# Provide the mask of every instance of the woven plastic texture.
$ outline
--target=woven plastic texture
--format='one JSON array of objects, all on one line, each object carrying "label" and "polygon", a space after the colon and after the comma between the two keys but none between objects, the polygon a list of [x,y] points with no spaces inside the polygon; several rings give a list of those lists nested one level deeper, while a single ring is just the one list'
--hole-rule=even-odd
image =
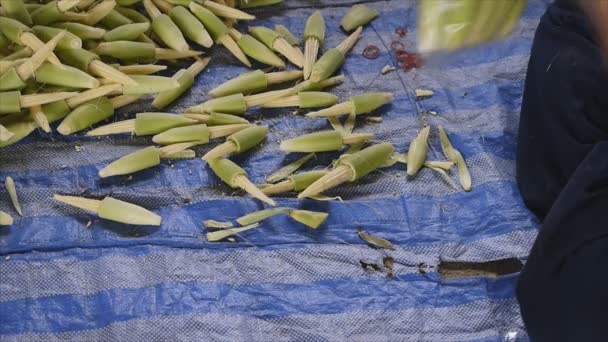
[{"label": "woven plastic texture", "polygon": [[[260,203],[224,185],[201,159],[168,161],[134,175],[100,179],[96,173],[110,161],[151,143],[150,139],[125,135],[110,137],[63,136],[39,130],[16,145],[0,150],[0,178],[14,177],[25,217],[17,217],[14,226],[0,228],[0,339],[4,341],[344,341],[527,341],[513,292],[517,276],[441,280],[435,269],[441,260],[484,261],[510,257],[525,259],[536,235],[537,222],[526,209],[516,188],[514,159],[519,110],[533,33],[546,5],[544,1],[531,0],[514,35],[509,39],[453,55],[442,65],[429,64],[406,73],[399,69],[382,76],[381,69],[396,62],[389,45],[399,39],[407,50],[415,51],[416,13],[414,0],[366,2],[382,14],[366,28],[342,69],[345,83],[330,90],[343,100],[366,91],[391,91],[396,99],[371,115],[383,117],[383,123],[366,123],[365,116],[359,117],[354,131],[375,133],[374,140],[391,142],[403,153],[424,122],[445,127],[454,145],[465,156],[473,178],[473,191],[467,193],[454,189],[430,169],[423,169],[415,179],[407,178],[403,163],[372,173],[355,184],[344,185],[327,193],[344,201],[320,202],[278,198],[278,205],[329,212],[329,219],[318,230],[311,230],[281,214],[263,222],[259,228],[244,233],[234,242],[207,243],[202,220],[230,220],[263,207]],[[322,119],[308,119],[290,109],[250,110],[248,118],[269,126],[270,134],[260,147],[234,158],[257,184],[268,175],[301,156],[278,153],[281,140],[331,127]],[[282,5],[250,11],[259,18],[250,25],[284,25],[301,38],[307,16],[321,8],[328,27],[325,47],[334,47],[347,36],[339,28],[340,19],[352,4],[363,1],[286,1]],[[162,227],[136,227],[110,222],[51,200],[54,193],[100,198],[108,195],[146,207],[163,216]],[[246,70],[220,46],[210,51],[213,60],[188,93],[167,110],[175,113],[205,100],[207,91]],[[356,227],[393,242],[397,250],[385,252],[371,248],[357,237]],[[386,254],[395,258],[394,277],[360,268],[359,260],[381,263]],[[138,111],[152,111],[150,98],[120,109],[111,122],[131,117]],[[322,154],[305,166],[310,169],[328,165],[338,154]],[[443,159],[436,127],[430,137],[432,159]],[[372,61],[362,56],[363,49],[371,44],[378,46],[382,54]],[[414,101],[415,88],[433,89],[436,95],[423,101]],[[13,213],[6,190],[0,189],[0,210]],[[195,148],[200,156],[219,142]],[[410,32],[402,39],[394,32],[402,26]],[[438,115],[422,115],[426,111],[435,111]],[[422,263],[428,272],[418,272]],[[169,75],[180,67],[172,66]]]}]

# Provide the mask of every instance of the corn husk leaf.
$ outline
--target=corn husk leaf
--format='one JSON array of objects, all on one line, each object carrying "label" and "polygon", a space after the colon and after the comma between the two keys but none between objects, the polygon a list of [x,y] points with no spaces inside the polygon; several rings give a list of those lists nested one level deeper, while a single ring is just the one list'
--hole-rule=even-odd
[{"label": "corn husk leaf", "polygon": [[241,217],[236,220],[240,225],[244,226],[256,223],[273,216],[280,214],[288,213],[291,210],[288,208],[273,208],[271,209],[262,210],[251,213]]},{"label": "corn husk leaf", "polygon": [[213,232],[208,232],[206,235],[208,241],[211,242],[216,242],[222,240],[226,238],[258,227],[260,225],[258,224],[254,224],[247,226],[243,227],[226,229]]},{"label": "corn husk leaf", "polygon": [[5,186],[9,194],[9,196],[14,207],[17,212],[20,216],[23,216],[23,214],[17,195],[15,184],[13,179],[9,176],[7,176],[5,180]]},{"label": "corn husk leaf", "polygon": [[315,156],[315,153],[309,153],[303,157],[291,163],[280,169],[266,178],[267,183],[275,183],[288,177],[296,171],[303,165],[308,161]]},{"label": "corn husk leaf", "polygon": [[203,223],[206,228],[214,228],[219,229],[232,228],[233,226],[234,225],[230,222],[224,222],[212,220],[205,220]]},{"label": "corn husk leaf", "polygon": [[296,221],[302,223],[310,228],[315,229],[325,222],[329,214],[327,213],[319,212],[304,210],[293,210],[289,212],[289,216]]}]

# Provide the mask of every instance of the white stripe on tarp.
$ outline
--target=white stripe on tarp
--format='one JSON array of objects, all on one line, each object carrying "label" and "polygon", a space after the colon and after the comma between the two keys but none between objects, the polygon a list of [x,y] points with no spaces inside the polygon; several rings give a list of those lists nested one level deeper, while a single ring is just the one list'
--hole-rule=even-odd
[{"label": "white stripe on tarp", "polygon": [[2,336],[2,342],[31,341],[73,341],[77,342],[94,341],[232,341],[359,341],[363,342],[422,341],[446,341],[455,342],[491,338],[495,340],[506,341],[525,340],[526,336],[519,313],[519,307],[514,299],[508,300],[484,300],[471,303],[463,306],[385,311],[358,311],[327,315],[295,315],[274,319],[218,314],[197,314],[178,316],[166,316],[113,323],[101,329],[53,334],[27,334]]}]

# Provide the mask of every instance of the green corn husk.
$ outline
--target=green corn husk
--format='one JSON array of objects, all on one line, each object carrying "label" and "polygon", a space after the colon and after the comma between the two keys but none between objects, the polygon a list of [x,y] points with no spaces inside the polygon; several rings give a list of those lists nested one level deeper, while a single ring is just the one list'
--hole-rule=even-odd
[{"label": "green corn husk", "polygon": [[169,3],[175,6],[181,6],[188,7],[190,3],[194,1],[197,3],[201,3],[205,0],[165,0]]},{"label": "green corn husk", "polygon": [[195,141],[199,141],[203,144],[209,143],[209,130],[206,124],[200,124],[196,125],[173,128],[156,135],[152,139],[152,141],[157,144],[164,145],[186,142]]},{"label": "green corn husk", "polygon": [[228,159],[224,158],[217,158],[208,161],[208,163],[211,168],[218,177],[232,188],[235,189],[239,187],[236,182],[236,177],[242,175],[247,177],[247,172],[236,164]]},{"label": "green corn husk", "polygon": [[44,63],[35,71],[35,78],[37,82],[42,83],[47,83],[47,84],[77,88],[91,89],[99,86],[99,81],[86,73],[76,68],[69,66],[59,66],[49,63]]},{"label": "green corn husk", "polygon": [[116,0],[118,6],[127,7],[132,6],[136,4],[141,2],[143,0]]},{"label": "green corn husk", "polygon": [[282,3],[283,0],[249,0],[243,1],[245,0],[240,0],[239,8],[244,8],[244,9],[248,8],[252,8],[266,6]]},{"label": "green corn husk", "polygon": [[310,92],[298,92],[299,106],[301,108],[305,108],[326,107],[331,106],[337,103],[338,97],[330,93],[310,91]]},{"label": "green corn husk", "polygon": [[32,31],[29,27],[18,21],[14,19],[9,18],[0,16],[0,30],[4,36],[5,36],[14,43],[21,44],[20,37],[22,33]]},{"label": "green corn husk", "polygon": [[189,46],[184,37],[178,26],[173,22],[169,16],[165,14],[162,14],[152,19],[152,30],[161,41],[165,44],[172,49],[179,51],[185,51],[189,50]]},{"label": "green corn husk", "polygon": [[84,17],[80,20],[85,24],[90,25],[94,25],[101,21],[105,17],[111,12],[113,11],[116,6],[116,1],[105,1],[99,2],[94,6],[89,9],[84,15]]},{"label": "green corn husk", "polygon": [[243,94],[235,94],[233,95],[227,96],[209,100],[204,103],[203,104],[186,109],[186,112],[191,113],[208,113],[217,112],[236,115],[243,115],[247,109],[247,105]]},{"label": "green corn husk", "polygon": [[20,114],[15,116],[7,119],[1,122],[5,127],[8,130],[14,135],[5,142],[0,141],[0,148],[11,145],[21,140],[27,136],[35,130],[39,126],[29,117],[24,117]]},{"label": "green corn husk", "polygon": [[[64,36],[57,44],[55,50],[73,49],[77,49],[82,47],[82,40],[78,37],[68,31]],[[36,25],[32,29],[38,38],[42,41],[46,43],[58,34],[64,30],[58,28]]]},{"label": "green corn husk", "polygon": [[146,62],[155,60],[156,54],[155,47],[153,44],[127,41],[116,41],[110,42],[100,43],[95,50],[96,53],[100,55],[104,55],[123,60],[127,60],[135,62]]},{"label": "green corn husk", "polygon": [[254,224],[249,226],[234,228],[224,229],[213,232],[206,233],[206,237],[209,242],[215,242],[220,241],[231,236],[256,228],[260,225],[258,224]]},{"label": "green corn husk", "polygon": [[290,218],[307,226],[313,229],[317,229],[320,225],[324,223],[328,216],[328,213],[318,212],[303,210],[291,210],[288,214]]},{"label": "green corn husk", "polygon": [[200,5],[192,1],[189,5],[191,11],[203,24],[213,39],[216,43],[220,41],[227,33],[228,35],[228,29],[225,25],[217,16],[207,9]]},{"label": "green corn husk", "polygon": [[76,68],[86,72],[88,71],[89,65],[93,60],[99,59],[99,56],[93,53],[83,49],[70,49],[66,50],[62,50],[56,52],[57,57],[65,64]]},{"label": "green corn husk", "polygon": [[333,130],[331,131],[326,131],[311,133],[281,142],[280,147],[281,150],[289,152],[317,152],[336,151],[341,149],[343,145],[343,138],[340,132]]},{"label": "green corn husk", "polygon": [[393,145],[388,143],[382,143],[373,145],[362,150],[342,158],[338,161],[338,165],[345,165],[351,168],[353,177],[349,180],[352,182],[357,180],[372,172],[378,168],[390,158],[394,151]]},{"label": "green corn husk", "polygon": [[313,66],[310,77],[311,82],[318,82],[324,80],[328,78],[338,70],[344,62],[345,58],[344,54],[340,50],[336,48],[332,48],[327,51],[321,56]]},{"label": "green corn husk", "polygon": [[268,82],[265,73],[260,70],[245,73],[224,83],[209,91],[209,95],[212,97],[219,97],[237,94],[247,94],[266,90],[268,86]]},{"label": "green corn husk", "polygon": [[10,40],[3,34],[0,31],[0,50],[8,50],[11,44]]},{"label": "green corn husk", "polygon": [[303,157],[289,164],[275,172],[266,178],[267,183],[275,183],[284,179],[288,177],[316,155],[313,153],[309,153]]},{"label": "green corn husk", "polygon": [[315,11],[307,20],[304,35],[304,42],[309,38],[314,38],[318,40],[321,44],[324,42],[326,27],[324,19],[320,11]]},{"label": "green corn husk", "polygon": [[453,147],[445,130],[443,127],[439,126],[440,139],[443,152],[447,159],[453,162],[457,165],[461,185],[465,191],[470,191],[472,188],[472,183],[470,173],[467,166],[464,158],[458,150]]},{"label": "green corn husk", "polygon": [[17,72],[17,68],[12,68],[0,75],[0,91],[19,90],[25,88],[27,84],[23,81]]},{"label": "green corn husk", "polygon": [[236,146],[236,153],[242,153],[249,150],[254,147],[258,145],[266,136],[268,132],[268,126],[259,126],[255,125],[240,131],[231,135],[227,137],[227,141],[233,142]]},{"label": "green corn husk", "polygon": [[139,136],[146,135],[154,135],[165,131],[172,128],[196,124],[197,121],[175,114],[152,112],[148,112],[144,113],[137,113],[135,121],[135,129],[134,133]]},{"label": "green corn husk", "polygon": [[8,92],[0,92],[0,114],[20,113],[21,109],[21,105],[20,98],[21,94],[20,91],[10,91]]},{"label": "green corn husk", "polygon": [[394,95],[391,93],[384,92],[382,93],[368,93],[351,97],[350,100],[353,106],[353,112],[357,115],[371,112],[394,99]]},{"label": "green corn husk", "polygon": [[127,24],[116,28],[106,32],[104,36],[104,40],[108,42],[117,41],[135,41],[142,34],[149,30],[151,24],[147,23],[134,23],[132,24]]},{"label": "green corn husk", "polygon": [[138,83],[135,85],[123,85],[122,90],[123,95],[136,95],[156,93],[160,92],[171,91],[176,89],[180,87],[179,82],[175,79],[167,77],[158,76],[150,75],[130,75],[129,77]]},{"label": "green corn husk", "polygon": [[120,13],[115,9],[114,9],[100,21],[100,24],[107,28],[108,29],[112,29],[125,25],[133,23],[134,21],[132,20]]},{"label": "green corn husk", "polygon": [[108,197],[106,197],[101,202],[98,209],[98,216],[105,219],[132,225],[145,225],[160,226],[162,219],[160,216],[142,207],[133,204]]},{"label": "green corn husk", "polygon": [[151,146],[134,152],[122,157],[115,161],[109,164],[98,172],[99,177],[104,178],[119,175],[124,175],[134,173],[160,164],[160,154],[158,148]]},{"label": "green corn husk", "polygon": [[240,37],[237,41],[237,44],[246,55],[261,63],[283,69],[286,67],[285,62],[279,57],[270,49],[265,45],[250,35],[246,34]]},{"label": "green corn husk", "polygon": [[286,40],[289,44],[293,46],[297,46],[299,42],[297,38],[290,32],[288,28],[283,25],[275,25],[275,31],[279,36],[280,37]]},{"label": "green corn husk", "polygon": [[415,176],[425,163],[429,147],[428,144],[428,136],[430,132],[430,127],[428,126],[421,130],[417,137],[411,142],[408,152],[407,165],[407,174],[410,176]]},{"label": "green corn husk", "polygon": [[299,192],[305,189],[313,183],[328,173],[328,171],[323,170],[319,171],[312,171],[300,173],[290,176],[289,180],[293,186],[293,191]]},{"label": "green corn husk", "polygon": [[2,59],[2,61],[13,61],[18,60],[24,58],[28,58],[32,56],[33,52],[29,47],[25,47],[23,48],[17,49],[16,51],[7,56]]},{"label": "green corn husk", "polygon": [[136,10],[134,9],[121,6],[119,6],[115,8],[116,11],[132,21],[132,22],[137,23],[150,23],[150,21],[147,17]]},{"label": "green corn husk", "polygon": [[64,118],[70,113],[71,109],[65,100],[61,100],[63,101],[59,101],[43,105],[42,109],[46,116],[49,123],[52,123]]},{"label": "green corn husk", "polygon": [[249,32],[252,36],[263,43],[270,49],[274,50],[273,46],[276,39],[280,38],[279,34],[269,28],[261,26],[257,26],[255,27],[250,27]]},{"label": "green corn husk", "polygon": [[7,213],[3,211],[0,211],[0,226],[8,226],[13,224],[14,222],[13,218]]},{"label": "green corn husk", "polygon": [[24,0],[0,0],[0,4],[2,7],[5,16],[19,21],[24,24],[30,26],[34,23],[33,22],[29,13],[24,4]]},{"label": "green corn husk", "polygon": [[353,5],[346,15],[341,19],[340,25],[345,31],[349,32],[361,26],[365,25],[380,15],[378,11],[363,4],[357,4]]},{"label": "green corn husk", "polygon": [[172,78],[178,82],[179,86],[174,89],[159,93],[154,99],[152,104],[154,108],[159,109],[163,109],[177,99],[182,94],[191,87],[194,82],[194,77],[189,71],[185,69],[180,69]]},{"label": "green corn husk", "polygon": [[58,132],[63,135],[68,135],[80,131],[108,118],[114,114],[114,108],[111,101],[106,97],[100,97],[78,106],[71,111],[63,120],[57,128]]},{"label": "green corn husk", "polygon": [[210,113],[210,119],[205,123],[209,126],[216,126],[236,124],[248,124],[249,121],[241,117],[233,115],[220,113]]},{"label": "green corn husk", "polygon": [[236,220],[240,225],[245,226],[257,223],[263,220],[279,214],[287,214],[292,210],[289,208],[273,208],[271,209],[267,209],[254,212],[238,218]]},{"label": "green corn husk", "polygon": [[191,40],[209,49],[213,44],[213,40],[199,19],[184,7],[176,6],[171,11],[169,14],[170,17],[180,29],[184,35]]},{"label": "green corn husk", "polygon": [[86,25],[84,24],[73,22],[66,22],[64,23],[59,23],[53,24],[53,27],[64,29],[78,37],[82,40],[97,40],[102,39],[106,32],[104,29]]},{"label": "green corn husk", "polygon": [[57,22],[62,21],[66,21],[67,18],[64,12],[61,11],[58,6],[58,1],[52,1],[37,9],[30,13],[33,22],[38,25],[48,25]]}]

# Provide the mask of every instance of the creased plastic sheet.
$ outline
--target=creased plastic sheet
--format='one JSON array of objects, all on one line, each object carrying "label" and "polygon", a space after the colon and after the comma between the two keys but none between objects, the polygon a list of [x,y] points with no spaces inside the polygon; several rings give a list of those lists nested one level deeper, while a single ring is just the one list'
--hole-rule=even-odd
[{"label": "creased plastic sheet", "polygon": [[[164,161],[160,166],[129,176],[100,180],[96,173],[110,161],[150,143],[146,138],[122,136],[93,138],[78,134],[66,137],[37,131],[19,144],[0,150],[0,179],[10,175],[15,179],[25,216],[0,232],[0,341],[194,341],[205,340],[246,341],[512,341],[527,340],[514,295],[516,276],[441,280],[435,269],[441,260],[482,261],[511,257],[526,258],[539,225],[523,204],[515,183],[514,158],[519,109],[532,36],[546,3],[531,0],[512,38],[455,54],[441,67],[429,65],[411,72],[395,71],[381,76],[381,69],[396,62],[389,49],[397,27],[407,27],[410,33],[403,41],[407,50],[415,50],[415,1],[369,1],[382,15],[367,27],[342,69],[347,80],[333,90],[343,100],[365,91],[392,91],[397,98],[375,114],[383,116],[382,124],[370,124],[359,118],[354,132],[374,132],[376,141],[389,141],[402,153],[422,125],[420,112],[437,111],[424,119],[434,127],[442,124],[449,132],[453,145],[464,154],[472,174],[473,192],[456,191],[430,170],[424,168],[415,179],[407,179],[403,163],[374,173],[354,185],[345,185],[326,194],[343,198],[344,202],[297,201],[292,198],[278,198],[278,205],[330,212],[327,223],[313,231],[282,216],[275,216],[233,243],[207,243],[202,220],[229,220],[262,208],[261,204],[224,186],[201,159]],[[309,120],[288,110],[255,110],[248,117],[270,126],[270,134],[262,146],[235,158],[255,183],[300,156],[277,153],[279,141],[330,126],[324,120]],[[101,197],[108,195],[150,208],[164,217],[161,227],[132,227],[106,221],[52,201],[52,193]],[[329,29],[325,47],[336,46],[346,35],[338,29],[339,21],[353,1],[287,1],[282,5],[255,11],[258,25],[284,25],[301,37],[311,4],[322,9]],[[205,100],[206,91],[246,70],[220,48],[214,48],[212,61],[188,94],[169,109],[175,112]],[[388,253],[395,258],[394,279],[361,269],[359,260],[379,262]],[[391,241],[397,250],[386,253],[369,247],[357,237],[356,227]],[[151,110],[149,100],[124,108],[113,120],[122,120],[138,111]],[[360,54],[368,44],[378,45],[382,55],[370,61]],[[415,103],[413,93],[416,88],[434,89],[434,97]],[[442,158],[436,129],[430,137],[433,160]],[[329,164],[337,155],[328,153],[307,164],[308,168]],[[1,190],[0,210],[11,211],[7,193]],[[195,148],[200,156],[216,143]],[[419,273],[421,263],[429,273]]]}]

